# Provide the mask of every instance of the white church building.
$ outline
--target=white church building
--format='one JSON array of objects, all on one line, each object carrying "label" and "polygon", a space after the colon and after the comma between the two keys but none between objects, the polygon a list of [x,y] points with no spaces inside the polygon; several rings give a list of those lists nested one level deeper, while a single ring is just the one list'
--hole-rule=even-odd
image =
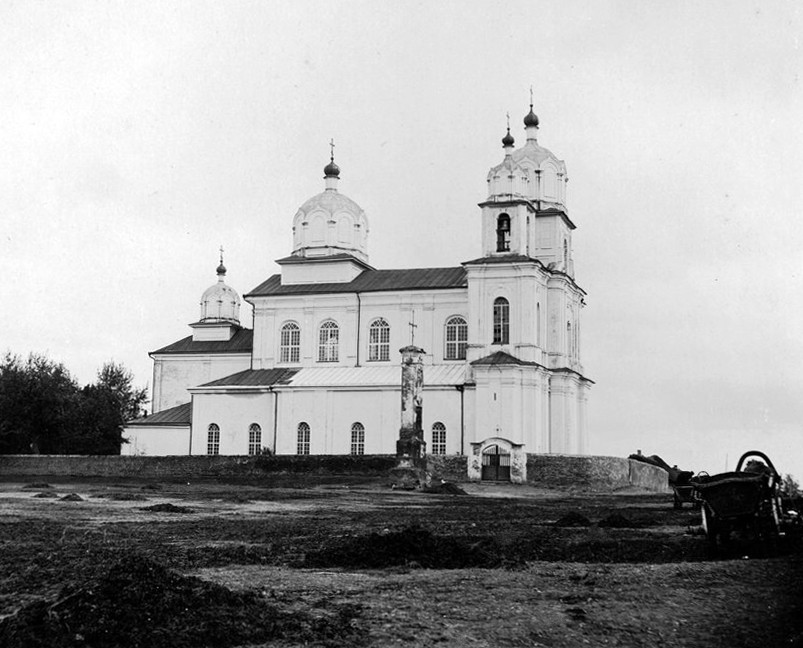
[{"label": "white church building", "polygon": [[253,308],[253,329],[245,328],[240,320],[241,296],[225,283],[226,268],[220,263],[217,282],[201,297],[200,316],[190,335],[153,352],[152,414],[126,425],[122,453],[138,455],[223,454],[395,454],[400,424],[400,349],[412,341],[425,350],[421,424],[428,454],[508,453],[512,447],[527,453],[585,454],[587,450],[586,403],[591,381],[585,376],[580,354],[581,312],[586,294],[575,281],[572,249],[573,224],[566,206],[567,165],[538,143],[539,122],[531,107],[524,121],[526,142],[517,149],[509,128],[502,141],[504,157],[487,175],[487,199],[480,204],[481,255],[456,267],[377,269],[370,265],[367,250],[369,222],[364,210],[338,190],[340,170],[332,158],[325,168],[325,189],[302,204],[292,220],[292,252],[276,262],[281,270],[242,296]]}]

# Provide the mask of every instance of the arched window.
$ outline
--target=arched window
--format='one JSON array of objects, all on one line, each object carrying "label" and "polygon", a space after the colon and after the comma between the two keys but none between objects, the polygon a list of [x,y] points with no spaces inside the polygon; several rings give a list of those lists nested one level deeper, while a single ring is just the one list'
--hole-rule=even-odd
[{"label": "arched window", "polygon": [[463,360],[466,358],[467,336],[467,324],[465,319],[459,316],[455,316],[447,320],[445,330],[445,359],[450,360]]},{"label": "arched window", "polygon": [[435,422],[432,427],[432,435],[431,454],[435,454],[446,455],[446,428],[444,424],[440,422]]},{"label": "arched window", "polygon": [[389,360],[390,336],[390,328],[386,320],[380,318],[371,323],[369,330],[368,357],[368,361],[385,361]]},{"label": "arched window", "polygon": [[363,425],[356,421],[351,427],[351,455],[363,455],[365,448],[365,430]]},{"label": "arched window", "polygon": [[207,454],[210,455],[218,455],[220,448],[220,429],[217,424],[211,423],[208,427]]},{"label": "arched window", "polygon": [[262,435],[261,437],[261,428],[259,424],[254,423],[249,426],[249,436],[248,455],[255,455],[261,452]]},{"label": "arched window", "polygon": [[297,455],[310,455],[310,427],[305,421],[298,424],[297,445]]},{"label": "arched window", "polygon": [[319,330],[318,362],[337,362],[339,358],[339,327],[334,321],[326,321],[321,326]]},{"label": "arched window", "polygon": [[497,217],[497,252],[505,252],[510,250],[511,220],[509,214],[503,213]]},{"label": "arched window", "polygon": [[500,297],[494,300],[493,309],[493,344],[509,344],[509,301],[502,297]]},{"label": "arched window", "polygon": [[283,325],[281,329],[280,352],[280,362],[285,363],[297,363],[300,359],[300,329],[298,325],[292,321]]}]

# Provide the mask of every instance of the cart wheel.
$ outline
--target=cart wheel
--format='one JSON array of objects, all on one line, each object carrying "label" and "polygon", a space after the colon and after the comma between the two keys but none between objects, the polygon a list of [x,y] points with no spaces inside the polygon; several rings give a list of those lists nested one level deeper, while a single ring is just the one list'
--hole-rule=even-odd
[{"label": "cart wheel", "polygon": [[717,536],[719,532],[717,521],[710,510],[707,504],[703,504],[701,513],[702,515],[702,525],[709,543],[712,547],[716,547],[717,540]]}]

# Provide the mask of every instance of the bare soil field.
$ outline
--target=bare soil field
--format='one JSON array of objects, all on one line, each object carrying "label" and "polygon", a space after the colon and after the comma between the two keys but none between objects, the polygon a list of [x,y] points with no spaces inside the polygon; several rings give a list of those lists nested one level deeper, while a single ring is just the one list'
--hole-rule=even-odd
[{"label": "bare soil field", "polygon": [[377,481],[350,479],[305,484],[275,478],[269,483],[159,483],[140,481],[0,481],[0,644],[3,648],[46,646],[172,646],[432,646],[461,647],[542,646],[803,647],[803,552],[787,543],[770,552],[735,541],[728,551],[712,557],[699,530],[700,513],[690,508],[673,510],[671,496],[627,491],[612,493],[565,492],[504,484],[463,484],[466,494],[393,491]]}]

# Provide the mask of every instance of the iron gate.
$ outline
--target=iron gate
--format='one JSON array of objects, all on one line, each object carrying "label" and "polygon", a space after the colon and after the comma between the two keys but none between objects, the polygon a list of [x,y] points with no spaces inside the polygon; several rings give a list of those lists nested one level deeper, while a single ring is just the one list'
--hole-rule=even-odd
[{"label": "iron gate", "polygon": [[510,481],[510,463],[511,455],[503,450],[497,445],[491,445],[482,454],[482,480],[499,481]]}]

